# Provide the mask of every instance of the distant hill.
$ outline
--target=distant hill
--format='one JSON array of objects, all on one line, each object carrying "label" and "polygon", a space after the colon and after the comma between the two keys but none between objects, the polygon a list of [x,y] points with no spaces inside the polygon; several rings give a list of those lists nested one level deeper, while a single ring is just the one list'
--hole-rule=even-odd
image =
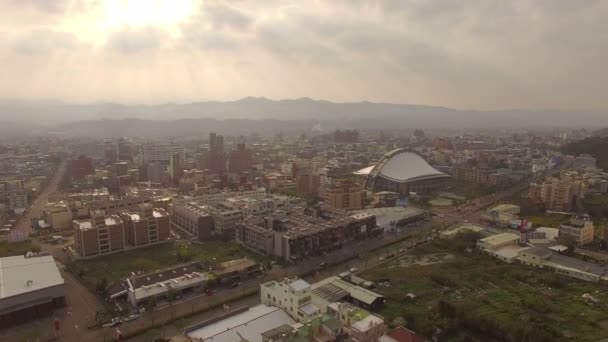
[{"label": "distant hill", "polygon": [[594,137],[585,139],[571,143],[563,147],[563,153],[574,155],[587,154],[594,156],[597,160],[597,167],[604,169],[608,169],[608,135],[603,137]]},{"label": "distant hill", "polygon": [[446,128],[487,128],[592,127],[605,123],[606,113],[543,111],[517,110],[491,111],[459,110],[439,107],[403,104],[361,102],[339,103],[307,98],[284,100],[272,100],[264,98],[248,97],[235,101],[220,102],[212,101],[177,104],[147,105],[126,105],[110,103],[92,104],[69,104],[51,101],[0,101],[0,120],[18,121],[51,125],[62,125],[69,122],[102,120],[107,119],[121,120],[127,118],[150,120],[178,121],[184,119],[215,119],[280,120],[322,121],[328,124],[339,123],[355,128]]}]

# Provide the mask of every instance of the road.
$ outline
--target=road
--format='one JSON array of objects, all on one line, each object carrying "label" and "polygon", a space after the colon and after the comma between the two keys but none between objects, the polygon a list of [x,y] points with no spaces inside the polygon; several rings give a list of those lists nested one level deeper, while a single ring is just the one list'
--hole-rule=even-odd
[{"label": "road", "polygon": [[37,197],[27,210],[16,223],[13,229],[16,233],[14,234],[19,234],[23,232],[27,236],[33,233],[31,222],[31,218],[39,218],[45,205],[47,204],[49,195],[57,191],[59,185],[67,169],[67,161],[63,160],[57,168],[55,173],[47,184],[44,189]]}]

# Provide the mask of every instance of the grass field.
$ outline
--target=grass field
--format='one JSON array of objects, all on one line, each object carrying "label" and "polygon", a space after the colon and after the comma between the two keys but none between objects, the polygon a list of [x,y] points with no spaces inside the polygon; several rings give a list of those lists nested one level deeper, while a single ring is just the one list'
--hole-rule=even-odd
[{"label": "grass field", "polygon": [[[438,241],[415,250],[416,258],[410,258],[412,265],[404,265],[404,261],[397,261],[367,271],[361,276],[370,280],[390,279],[390,286],[376,289],[386,297],[386,305],[380,313],[389,322],[398,318],[406,319],[408,327],[430,338],[440,328],[439,341],[560,341],[564,340],[595,341],[608,336],[608,291],[597,285],[559,276],[551,272],[514,264],[508,264],[474,253],[466,253],[452,247],[463,244],[450,241]],[[422,266],[413,261],[431,253],[436,260],[439,252],[454,256],[441,262]],[[599,300],[598,304],[589,305],[580,296],[588,292]],[[415,294],[416,298],[410,301],[405,300],[407,293]]]},{"label": "grass field", "polygon": [[566,223],[570,220],[570,216],[562,215],[554,214],[556,215],[544,215],[526,216],[522,217],[528,220],[528,221],[533,223],[533,224],[538,226],[545,227],[559,228],[560,224]]},{"label": "grass field", "polygon": [[94,284],[104,278],[109,284],[129,275],[131,272],[140,271],[149,272],[176,264],[189,261],[214,261],[221,262],[247,256],[253,258],[260,259],[259,255],[255,254],[233,242],[212,241],[202,245],[194,244],[180,247],[172,243],[168,243],[121,253],[117,253],[88,260],[79,260],[70,264],[69,269]]},{"label": "grass field", "polygon": [[30,240],[23,241],[10,243],[6,241],[0,241],[0,257],[3,257],[19,255],[23,255],[29,251],[33,251],[35,252],[39,251],[39,247],[34,245]]}]

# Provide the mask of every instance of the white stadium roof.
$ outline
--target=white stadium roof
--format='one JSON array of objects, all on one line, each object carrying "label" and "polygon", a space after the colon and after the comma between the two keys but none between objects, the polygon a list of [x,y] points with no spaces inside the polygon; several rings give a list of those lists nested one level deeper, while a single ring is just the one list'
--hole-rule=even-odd
[{"label": "white stadium roof", "polygon": [[375,165],[356,171],[355,174],[360,175],[380,176],[389,180],[400,182],[406,182],[426,179],[443,178],[449,176],[437,170],[430,165],[420,156],[414,152],[410,152],[404,149],[398,149],[386,153],[382,159]]}]

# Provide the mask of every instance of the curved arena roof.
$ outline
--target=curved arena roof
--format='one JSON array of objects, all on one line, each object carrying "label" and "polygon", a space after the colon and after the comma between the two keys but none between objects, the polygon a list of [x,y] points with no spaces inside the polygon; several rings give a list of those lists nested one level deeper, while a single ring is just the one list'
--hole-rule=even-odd
[{"label": "curved arena roof", "polygon": [[383,158],[374,166],[365,168],[354,173],[358,175],[368,175],[371,177],[375,177],[379,176],[386,179],[397,182],[409,182],[421,180],[440,178],[446,178],[450,176],[435,169],[426,162],[422,157],[415,153],[404,149],[396,149],[385,154]]}]

